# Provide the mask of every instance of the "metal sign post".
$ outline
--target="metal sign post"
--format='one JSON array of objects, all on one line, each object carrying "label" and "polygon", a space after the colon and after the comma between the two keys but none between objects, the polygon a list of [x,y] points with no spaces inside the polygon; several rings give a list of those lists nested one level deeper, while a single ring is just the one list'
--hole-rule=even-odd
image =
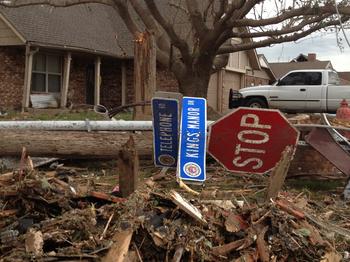
[{"label": "metal sign post", "polygon": [[182,103],[182,113],[180,129],[180,143],[179,156],[178,175],[180,179],[199,182],[205,181],[206,177],[205,163],[206,159],[206,135],[207,131],[206,128],[207,110],[206,101],[204,98],[184,97]]},{"label": "metal sign post", "polygon": [[178,157],[178,147],[179,125],[179,102],[177,98],[169,98],[169,94],[162,94],[158,93],[157,96],[166,96],[164,97],[154,97],[152,100],[153,128],[153,137],[154,159],[155,166],[162,167],[172,167],[176,168],[177,164]]}]

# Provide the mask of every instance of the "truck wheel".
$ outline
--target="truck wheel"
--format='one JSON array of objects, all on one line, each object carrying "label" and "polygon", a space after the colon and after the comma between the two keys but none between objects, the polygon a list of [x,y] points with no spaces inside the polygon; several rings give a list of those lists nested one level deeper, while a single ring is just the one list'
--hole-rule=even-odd
[{"label": "truck wheel", "polygon": [[266,108],[268,107],[265,101],[263,100],[265,99],[259,98],[252,98],[248,99],[245,103],[246,108],[247,107],[256,108]]}]

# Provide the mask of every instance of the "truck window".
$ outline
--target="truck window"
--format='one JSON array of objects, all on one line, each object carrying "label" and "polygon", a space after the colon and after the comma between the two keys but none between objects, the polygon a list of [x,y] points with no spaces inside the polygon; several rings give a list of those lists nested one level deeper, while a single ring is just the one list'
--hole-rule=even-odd
[{"label": "truck window", "polygon": [[305,78],[306,85],[321,85],[322,83],[322,76],[321,72],[309,72],[305,73],[305,77],[306,79]]},{"label": "truck window", "polygon": [[287,75],[287,76],[280,80],[278,85],[280,86],[289,85],[321,85],[322,81],[322,76],[321,72],[294,72]]},{"label": "truck window", "polygon": [[288,85],[303,85],[305,84],[304,77],[304,73],[302,72],[295,72],[287,75],[287,76],[280,80],[279,84],[277,84],[281,86]]}]

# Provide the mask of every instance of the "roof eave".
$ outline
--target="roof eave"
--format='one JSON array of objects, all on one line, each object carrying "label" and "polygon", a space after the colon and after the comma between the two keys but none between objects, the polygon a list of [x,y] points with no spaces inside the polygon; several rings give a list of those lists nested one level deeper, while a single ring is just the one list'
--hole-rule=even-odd
[{"label": "roof eave", "polygon": [[120,55],[113,53],[97,50],[86,48],[73,46],[65,45],[53,44],[49,43],[45,43],[34,41],[27,41],[29,42],[31,46],[42,47],[56,49],[61,50],[81,52],[95,55],[113,57],[113,58],[122,59],[133,59],[133,56],[125,55]]}]

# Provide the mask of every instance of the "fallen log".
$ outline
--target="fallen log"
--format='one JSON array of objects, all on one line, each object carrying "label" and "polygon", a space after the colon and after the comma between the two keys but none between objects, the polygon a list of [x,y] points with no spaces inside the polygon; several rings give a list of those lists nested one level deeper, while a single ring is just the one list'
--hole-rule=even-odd
[{"label": "fallen log", "polygon": [[[130,132],[108,132],[60,131],[17,130],[0,130],[0,156],[20,156],[24,145],[29,156],[40,156],[66,158],[88,158],[111,159],[116,159],[121,148],[128,140],[130,136]],[[141,134],[134,134],[135,142],[137,151],[140,156],[152,156],[152,132],[145,132]]]},{"label": "fallen log", "polygon": [[[23,146],[25,146],[29,156],[55,157],[62,158],[83,158],[116,159],[118,155],[119,151],[129,138],[131,132],[94,131],[90,132],[84,131],[56,131],[5,129],[0,129],[0,156],[21,156]],[[288,174],[295,175],[300,173],[305,174],[333,174],[335,170],[334,166],[326,159],[315,150],[309,146],[302,146],[298,145],[294,158],[291,163]],[[140,134],[134,134],[137,152],[140,158],[151,158],[153,154],[152,147],[152,132],[144,131]]]}]

